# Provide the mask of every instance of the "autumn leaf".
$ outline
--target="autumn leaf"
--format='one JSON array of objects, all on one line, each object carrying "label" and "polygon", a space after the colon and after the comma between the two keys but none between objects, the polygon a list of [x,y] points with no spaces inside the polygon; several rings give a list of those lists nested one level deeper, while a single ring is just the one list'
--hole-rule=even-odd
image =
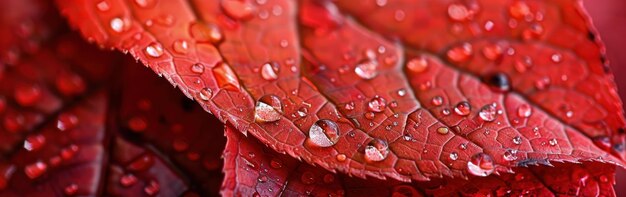
[{"label": "autumn leaf", "polygon": [[[91,49],[67,31],[47,2],[32,1],[37,5],[7,19],[32,19],[32,25],[13,31],[2,31],[8,38],[3,42],[2,93],[4,123],[1,164],[0,191],[12,196],[31,187],[41,188],[31,192],[52,192],[69,195],[216,195],[222,180],[222,195],[438,195],[613,195],[614,165],[624,165],[624,121],[622,105],[604,54],[604,48],[579,1],[572,0],[366,1],[360,3],[340,0],[262,1],[232,0],[210,1],[83,1],[56,0],[58,10],[85,39],[100,46],[127,53],[168,81],[220,120],[221,124],[143,69],[118,54]],[[218,156],[224,144],[222,124],[228,124],[223,179]],[[21,26],[13,20],[2,26]],[[66,177],[74,172],[84,176]]]}]

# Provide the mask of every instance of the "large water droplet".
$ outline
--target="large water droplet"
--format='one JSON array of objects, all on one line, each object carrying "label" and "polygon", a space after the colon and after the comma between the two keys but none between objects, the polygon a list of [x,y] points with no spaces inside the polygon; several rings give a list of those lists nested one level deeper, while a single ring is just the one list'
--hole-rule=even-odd
[{"label": "large water droplet", "polygon": [[212,90],[208,88],[204,88],[202,89],[198,92],[198,94],[199,98],[204,101],[209,101],[212,96]]},{"label": "large water droplet", "polygon": [[213,73],[219,87],[223,88],[226,90],[234,91],[238,91],[241,87],[237,77],[234,72],[228,64],[224,63],[218,63],[218,65],[213,68]]},{"label": "large water droplet", "polygon": [[157,43],[150,43],[145,49],[146,54],[151,57],[156,58],[160,57],[162,56],[164,52],[161,44]]},{"label": "large water droplet", "polygon": [[277,73],[279,70],[279,64],[275,62],[270,62],[263,64],[261,67],[261,74],[262,78],[269,81],[276,80],[278,77]]},{"label": "large water droplet", "polygon": [[262,123],[269,122],[273,122],[279,120],[282,116],[283,111],[282,110],[282,103],[279,97],[275,95],[271,94],[267,95],[261,97],[257,102],[255,108],[255,121]]},{"label": "large water droplet", "polygon": [[506,92],[510,90],[511,88],[510,81],[508,75],[504,73],[500,72],[495,72],[497,73],[490,74],[483,78],[483,81],[490,86],[492,90],[494,90],[498,92]]},{"label": "large water droplet", "polygon": [[467,165],[467,169],[469,173],[476,176],[485,177],[493,173],[495,169],[495,168],[492,157],[486,154],[482,153],[478,153],[471,157],[470,161],[468,161]]},{"label": "large water droplet", "polygon": [[337,125],[333,120],[322,119],[317,121],[310,127],[309,132],[309,141],[317,146],[324,147],[329,147],[334,145],[339,139],[340,135],[339,130]]},{"label": "large water droplet", "polygon": [[257,9],[255,5],[248,1],[230,0],[222,0],[221,2],[221,6],[223,10],[224,10],[226,14],[235,19],[243,20],[247,20],[251,18],[256,11]]},{"label": "large water droplet", "polygon": [[360,62],[356,65],[355,70],[354,70],[357,75],[358,76],[363,79],[371,79],[377,76],[378,73],[377,69],[378,65],[378,61],[369,59]]},{"label": "large water droplet", "polygon": [[385,110],[387,103],[386,105],[386,101],[383,97],[377,96],[375,96],[372,100],[368,102],[368,109],[373,112],[381,112]]},{"label": "large water droplet", "polygon": [[28,178],[33,179],[35,179],[39,177],[44,173],[45,173],[47,169],[47,165],[44,162],[38,161],[37,162],[27,165],[24,167],[24,171]]},{"label": "large water droplet", "polygon": [[40,149],[45,143],[46,142],[46,138],[43,135],[39,134],[35,134],[37,135],[32,135],[28,136],[24,142],[24,146],[23,144],[24,149],[28,150],[29,151],[36,151]]},{"label": "large water droplet", "polygon": [[514,149],[509,149],[505,151],[503,155],[503,159],[507,161],[514,161],[518,159],[517,154],[518,151]]},{"label": "large water droplet", "polygon": [[220,28],[217,26],[213,24],[199,23],[193,23],[190,27],[190,31],[191,35],[196,41],[201,42],[209,42],[215,44],[217,44],[221,42],[224,38],[223,33],[222,33]]},{"label": "large water droplet", "polygon": [[483,120],[489,122],[493,121],[496,119],[497,115],[497,109],[495,103],[494,104],[490,104],[483,106],[479,112],[479,117]]},{"label": "large water droplet", "polygon": [[461,116],[468,116],[471,111],[471,106],[468,102],[464,101],[457,104],[454,109],[455,113]]},{"label": "large water droplet", "polygon": [[369,142],[364,151],[364,156],[367,161],[374,162],[380,161],[384,160],[387,156],[389,152],[388,146],[387,142],[381,139],[375,138],[373,140]]},{"label": "large water droplet", "polygon": [[417,73],[421,73],[425,72],[429,65],[428,61],[424,57],[420,57],[418,58],[414,58],[408,61],[406,65],[406,66],[410,72],[411,71]]}]

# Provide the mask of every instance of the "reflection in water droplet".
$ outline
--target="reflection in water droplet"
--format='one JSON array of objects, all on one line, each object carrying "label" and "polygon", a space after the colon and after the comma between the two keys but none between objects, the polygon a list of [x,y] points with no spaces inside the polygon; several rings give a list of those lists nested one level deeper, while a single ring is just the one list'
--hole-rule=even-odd
[{"label": "reflection in water droplet", "polygon": [[197,64],[193,64],[190,68],[190,69],[193,73],[200,74],[204,73],[205,68],[203,64],[199,63],[195,63]]},{"label": "reflection in water droplet", "polygon": [[278,77],[277,73],[279,70],[279,64],[275,62],[270,62],[263,64],[261,68],[261,74],[262,78],[269,81],[276,80]]},{"label": "reflection in water droplet", "polygon": [[471,110],[471,106],[468,102],[464,101],[459,103],[458,103],[454,109],[455,113],[461,116],[465,116],[469,115],[469,114]]},{"label": "reflection in water droplet", "polygon": [[522,140],[523,139],[519,136],[517,136],[513,138],[512,141],[514,144],[519,145],[521,144]]},{"label": "reflection in water droplet", "polygon": [[386,106],[386,101],[384,98],[377,96],[376,96],[369,102],[368,103],[368,109],[373,112],[381,112],[385,110]]},{"label": "reflection in water droplet", "polygon": [[344,154],[338,154],[336,157],[337,161],[342,162],[346,160],[347,158],[348,157]]},{"label": "reflection in water droplet", "polygon": [[449,133],[449,129],[446,127],[440,127],[438,128],[437,129],[437,133],[444,135]]},{"label": "reflection in water droplet", "polygon": [[505,151],[503,155],[504,160],[509,161],[514,161],[518,159],[517,154],[518,151],[514,149],[509,149]]},{"label": "reflection in water droplet", "polygon": [[78,124],[78,120],[79,121],[77,116],[71,113],[62,113],[58,118],[56,127],[61,131],[64,131],[72,129]]},{"label": "reflection in water droplet", "polygon": [[369,142],[364,151],[364,156],[367,161],[374,162],[381,161],[385,159],[389,153],[388,146],[387,142],[381,139],[375,138],[373,140]]},{"label": "reflection in water droplet", "polygon": [[162,56],[164,52],[162,47],[161,44],[157,43],[152,43],[146,47],[145,50],[146,54],[151,57],[156,58],[160,57]]},{"label": "reflection in water droplet", "polygon": [[527,104],[523,104],[518,107],[517,112],[518,116],[522,118],[529,118],[532,113],[532,108]]},{"label": "reflection in water droplet", "polygon": [[414,58],[410,60],[406,63],[406,68],[407,66],[408,70],[416,73],[421,73],[425,72],[429,65],[428,61],[424,57],[420,57],[418,58]]},{"label": "reflection in water droplet", "polygon": [[199,23],[193,23],[190,27],[190,33],[193,38],[198,42],[209,42],[215,44],[217,44],[224,40],[224,36],[219,27],[213,24]]},{"label": "reflection in water droplet", "polygon": [[495,120],[497,116],[497,112],[496,105],[495,103],[491,104],[490,104],[483,106],[479,112],[479,117],[483,120],[489,122],[493,121]]},{"label": "reflection in water droplet", "polygon": [[219,63],[212,69],[216,81],[219,87],[220,87],[226,90],[233,91],[238,91],[241,87],[237,77],[235,73],[228,64],[221,62],[223,63]]},{"label": "reflection in water droplet", "polygon": [[493,173],[495,169],[495,168],[492,157],[486,154],[482,153],[478,153],[471,157],[470,161],[468,161],[467,165],[467,169],[469,173],[476,176],[485,177]]},{"label": "reflection in water droplet", "polygon": [[46,139],[43,135],[39,134],[35,134],[37,135],[32,135],[28,136],[24,142],[24,146],[23,144],[24,149],[28,150],[29,151],[36,151],[40,149],[44,144],[45,146]]},{"label": "reflection in water droplet", "polygon": [[357,64],[355,68],[355,72],[360,78],[368,80],[373,78],[377,76],[378,72],[377,70],[378,64],[378,62],[374,60],[368,59]]},{"label": "reflection in water droplet", "polygon": [[324,147],[328,147],[332,146],[339,140],[340,134],[337,124],[334,121],[326,119],[322,119],[317,121],[310,127],[309,132],[309,141],[313,144],[317,146]]},{"label": "reflection in water droplet", "polygon": [[260,98],[257,102],[255,108],[255,121],[260,123],[273,122],[281,119],[283,111],[282,110],[282,103],[279,97],[275,95],[271,94],[270,95],[266,95]]},{"label": "reflection in water droplet", "polygon": [[198,94],[199,98],[204,101],[209,101],[212,96],[212,90],[208,88],[203,88]]},{"label": "reflection in water droplet", "polygon": [[189,47],[189,45],[187,41],[185,40],[176,40],[172,45],[174,52],[181,54],[187,54]]},{"label": "reflection in water droplet", "polygon": [[456,161],[458,158],[458,153],[454,152],[451,152],[449,156],[451,160]]},{"label": "reflection in water droplet", "polygon": [[39,177],[44,173],[45,173],[47,169],[47,165],[44,162],[38,161],[37,162],[27,165],[24,167],[24,171],[28,178],[33,179],[35,179]]}]

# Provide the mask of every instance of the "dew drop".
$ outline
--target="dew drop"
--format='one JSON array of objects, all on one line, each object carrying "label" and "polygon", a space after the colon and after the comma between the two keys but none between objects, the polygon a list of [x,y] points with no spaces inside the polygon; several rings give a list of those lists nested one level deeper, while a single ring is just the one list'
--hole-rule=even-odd
[{"label": "dew drop", "polygon": [[472,14],[472,13],[465,5],[459,4],[452,4],[448,6],[448,10],[447,11],[450,18],[455,21],[465,21],[471,18]]},{"label": "dew drop", "polygon": [[424,57],[420,57],[418,58],[414,58],[408,61],[406,64],[407,69],[412,72],[418,73],[422,73],[426,71],[429,65],[428,61]]},{"label": "dew drop", "polygon": [[283,167],[283,165],[281,161],[275,158],[273,158],[270,162],[270,166],[274,169],[279,169]]},{"label": "dew drop", "polygon": [[257,182],[262,183],[264,183],[268,181],[268,177],[264,175],[262,175],[257,178]]},{"label": "dew drop", "polygon": [[469,114],[471,110],[471,106],[468,102],[464,101],[459,103],[458,103],[454,109],[455,113],[461,116],[465,116],[469,115]]},{"label": "dew drop", "polygon": [[550,140],[549,141],[550,146],[556,146],[558,143],[557,139],[554,138]]},{"label": "dew drop", "polygon": [[315,145],[321,147],[329,147],[334,145],[339,139],[340,135],[339,130],[337,125],[334,121],[326,119],[320,119],[311,126],[309,130],[309,141]]},{"label": "dew drop", "polygon": [[493,60],[492,61],[499,59],[503,54],[503,49],[499,45],[493,44],[491,45],[485,46],[482,50],[483,55],[489,60]]},{"label": "dew drop", "polygon": [[41,88],[38,87],[40,86],[32,85],[31,86],[27,86],[19,87],[15,89],[14,97],[16,101],[19,104],[23,106],[32,106],[40,100],[42,96],[42,92]]},{"label": "dew drop", "polygon": [[386,105],[386,101],[383,97],[375,96],[372,100],[368,102],[368,109],[373,112],[381,112],[385,110],[387,103]]},{"label": "dew drop", "polygon": [[211,42],[209,43],[217,44],[223,41],[224,37],[223,33],[219,27],[213,24],[199,23],[193,23],[190,27],[190,33],[193,38],[198,42]]},{"label": "dew drop", "polygon": [[594,137],[593,140],[594,144],[602,149],[602,150],[609,151],[611,148],[612,147],[610,139],[608,136],[597,136],[599,137]]},{"label": "dew drop", "polygon": [[129,22],[123,19],[117,17],[112,19],[111,18],[110,24],[110,28],[115,32],[120,33],[126,31],[129,27],[130,25],[128,24]]},{"label": "dew drop", "polygon": [[530,14],[530,9],[528,5],[525,2],[521,1],[516,1],[516,2],[509,6],[509,14],[513,17],[518,19],[522,19],[526,17],[526,16]]},{"label": "dew drop", "polygon": [[375,138],[373,140],[369,142],[367,146],[365,147],[364,154],[365,159],[370,162],[375,162],[384,160],[387,156],[389,152],[388,146],[387,142],[381,139]]},{"label": "dew drop", "polygon": [[517,154],[518,151],[514,149],[509,149],[505,151],[503,155],[503,159],[507,161],[514,161],[518,159]]},{"label": "dew drop", "polygon": [[436,96],[431,99],[431,104],[433,104],[435,106],[441,106],[443,103],[443,98],[440,96]]},{"label": "dew drop", "polygon": [[263,64],[261,68],[261,75],[263,79],[270,81],[276,80],[278,77],[277,72],[279,71],[279,67],[277,63],[275,62],[269,62],[264,64]]},{"label": "dew drop", "polygon": [[176,40],[172,45],[172,49],[173,47],[174,52],[181,54],[187,54],[189,47],[188,41],[180,39],[182,40]]},{"label": "dew drop", "polygon": [[142,8],[148,8],[154,6],[156,4],[156,0],[134,0],[135,4]]},{"label": "dew drop", "polygon": [[39,134],[35,134],[37,135],[32,135],[28,136],[24,142],[24,146],[23,144],[24,149],[28,150],[29,151],[36,151],[40,149],[44,144],[45,146],[46,139],[43,135]]},{"label": "dew drop", "polygon": [[360,62],[356,65],[355,70],[354,70],[357,75],[358,76],[363,79],[367,79],[365,80],[371,79],[377,76],[378,72],[377,73],[378,62],[374,60],[369,59]]},{"label": "dew drop", "polygon": [[520,118],[529,118],[532,113],[532,108],[527,104],[523,104],[519,106],[517,110],[517,113]]},{"label": "dew drop", "polygon": [[458,153],[454,152],[450,153],[449,157],[452,161],[456,161],[458,158]]},{"label": "dew drop", "polygon": [[460,46],[454,47],[449,50],[446,54],[448,59],[454,62],[464,62],[470,59],[473,52],[472,45],[468,43],[465,43]]},{"label": "dew drop", "polygon": [[208,88],[204,88],[199,91],[198,95],[201,100],[206,101],[210,100],[210,99],[212,96],[212,90]]},{"label": "dew drop", "polygon": [[405,89],[401,89],[397,91],[398,96],[403,97],[406,95],[407,91]]},{"label": "dew drop", "polygon": [[497,115],[497,111],[495,103],[494,104],[490,104],[483,106],[479,112],[479,117],[483,120],[489,122],[496,120]]},{"label": "dew drop", "polygon": [[552,62],[556,63],[560,63],[562,60],[562,55],[558,53],[556,53],[552,55],[551,58]]},{"label": "dew drop", "polygon": [[446,115],[450,115],[451,112],[450,111],[448,108],[444,108],[446,109],[442,109],[442,114],[448,116]]},{"label": "dew drop", "polygon": [[213,73],[219,87],[223,88],[226,90],[233,91],[237,91],[242,88],[241,87],[239,83],[238,79],[234,72],[228,64],[221,62],[223,63],[218,63],[218,65],[213,68]]},{"label": "dew drop", "polygon": [[65,160],[69,160],[73,158],[79,150],[79,148],[77,145],[71,144],[73,145],[69,145],[69,146],[62,149],[61,150],[60,154],[61,158]]},{"label": "dew drop", "polygon": [[66,95],[75,95],[84,92],[86,87],[85,88],[85,83],[83,79],[78,75],[73,73],[61,73],[57,78],[55,83],[58,90],[62,93]]},{"label": "dew drop", "polygon": [[275,95],[271,94],[267,95],[261,97],[257,102],[255,108],[255,121],[260,123],[273,122],[281,119],[283,111],[282,103],[279,97]]},{"label": "dew drop", "polygon": [[254,5],[250,2],[246,1],[232,0],[222,0],[221,2],[221,6],[225,13],[234,19],[243,20],[247,20],[251,18],[255,13],[257,9],[255,5]]},{"label": "dew drop", "polygon": [[336,157],[337,161],[342,162],[346,160],[347,158],[348,157],[344,154],[338,154]]},{"label": "dew drop", "polygon": [[129,164],[128,163],[127,169],[133,171],[144,171],[151,167],[154,163],[154,159],[152,155],[148,154],[145,154],[135,159]]},{"label": "dew drop", "polygon": [[155,58],[161,57],[162,56],[164,52],[162,47],[161,44],[157,43],[150,43],[145,49],[145,53],[149,56]]},{"label": "dew drop", "polygon": [[75,128],[79,121],[77,116],[71,113],[63,113],[58,116],[56,127],[61,131],[66,131]]},{"label": "dew drop", "polygon": [[189,145],[185,140],[181,139],[176,139],[172,142],[172,146],[175,151],[180,152],[184,151],[188,149]]},{"label": "dew drop", "polygon": [[127,174],[120,177],[119,182],[123,187],[129,187],[133,185],[137,182],[137,177],[132,174]]},{"label": "dew drop", "polygon": [[128,120],[128,126],[132,131],[137,132],[141,132],[147,129],[148,125],[147,120],[143,117],[139,116],[135,116]]},{"label": "dew drop", "polygon": [[204,65],[200,63],[195,63],[197,64],[193,64],[190,68],[190,69],[193,73],[200,74],[204,73],[205,67]]},{"label": "dew drop", "polygon": [[102,1],[96,4],[96,8],[100,11],[104,12],[110,10],[110,4],[109,6],[108,2],[104,1]]},{"label": "dew drop", "polygon": [[24,167],[24,171],[28,178],[33,179],[35,179],[39,177],[44,173],[45,173],[47,169],[47,165],[44,162],[38,161],[37,162],[27,165]]},{"label": "dew drop", "polygon": [[78,185],[74,183],[67,185],[64,189],[64,191],[63,189],[65,195],[70,196],[71,196],[75,195],[78,191]]},{"label": "dew drop", "polygon": [[309,171],[304,172],[301,176],[301,179],[302,183],[307,184],[305,185],[309,185],[315,183],[315,174]]},{"label": "dew drop", "polygon": [[469,173],[476,176],[485,177],[493,173],[495,169],[495,168],[492,157],[486,154],[482,153],[478,153],[471,157],[470,161],[468,161],[467,165],[467,169]]},{"label": "dew drop", "polygon": [[520,145],[522,141],[522,138],[519,136],[515,136],[512,140],[513,143],[517,145]]},{"label": "dew drop", "polygon": [[159,183],[154,180],[153,180],[149,182],[147,186],[144,187],[144,191],[147,195],[152,196],[154,196],[159,193],[160,189],[160,187]]},{"label": "dew drop", "polygon": [[444,135],[449,133],[449,128],[445,127],[440,127],[438,128],[437,129],[437,133]]}]

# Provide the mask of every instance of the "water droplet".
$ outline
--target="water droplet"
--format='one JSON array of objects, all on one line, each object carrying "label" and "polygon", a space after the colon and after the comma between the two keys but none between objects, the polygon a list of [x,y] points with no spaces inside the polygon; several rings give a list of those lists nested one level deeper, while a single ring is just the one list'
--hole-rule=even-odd
[{"label": "water droplet", "polygon": [[279,97],[275,95],[271,94],[267,95],[261,97],[257,102],[255,108],[255,121],[262,123],[269,122],[273,122],[281,119],[283,111],[282,110],[282,103]]},{"label": "water droplet", "polygon": [[490,104],[483,106],[479,112],[479,117],[483,120],[489,122],[491,122],[495,120],[497,116],[497,111],[495,103],[491,104]]},{"label": "water droplet", "polygon": [[204,101],[209,101],[212,96],[212,90],[208,88],[203,88],[203,90],[202,88],[198,94],[199,98]]},{"label": "water droplet", "polygon": [[336,157],[337,161],[342,162],[346,160],[347,158],[348,157],[344,154],[338,154]]},{"label": "water droplet", "polygon": [[377,73],[378,62],[374,60],[368,59],[369,60],[362,61],[356,65],[354,72],[361,78],[366,80],[371,79],[377,76],[378,72]]},{"label": "water droplet", "polygon": [[65,195],[70,196],[71,196],[75,195],[78,191],[78,185],[74,183],[67,185],[64,189],[64,191],[63,189]]},{"label": "water droplet", "polygon": [[281,161],[275,158],[273,158],[272,160],[271,158],[270,165],[271,167],[275,169],[279,169],[283,167],[283,165]]},{"label": "water droplet", "polygon": [[135,4],[142,8],[149,8],[155,5],[156,4],[156,0],[134,0]]},{"label": "water droplet", "polygon": [[503,155],[504,160],[509,161],[514,161],[518,159],[517,154],[518,151],[514,149],[509,149],[505,151]]},{"label": "water droplet", "polygon": [[35,163],[27,165],[24,167],[24,171],[28,178],[33,179],[35,179],[39,177],[44,173],[45,173],[47,169],[47,165],[43,162],[39,161],[35,162]]},{"label": "water droplet", "polygon": [[407,91],[405,89],[401,89],[397,91],[398,96],[403,97],[406,95]]},{"label": "water droplet", "polygon": [[61,131],[64,131],[69,130],[75,128],[78,123],[78,118],[77,116],[71,113],[62,113],[58,118],[56,127]]},{"label": "water droplet", "polygon": [[388,4],[387,0],[376,0],[376,5],[380,7],[383,7]]},{"label": "water droplet", "polygon": [[215,44],[217,44],[223,41],[224,37],[224,36],[219,27],[213,24],[199,23],[193,23],[190,27],[190,32],[192,37],[198,42],[209,42]]},{"label": "water droplet", "polygon": [[200,63],[195,63],[197,64],[193,64],[190,68],[190,69],[193,73],[200,74],[204,73],[204,69],[205,69],[204,65]]},{"label": "water droplet", "polygon": [[83,79],[78,75],[74,73],[66,73],[64,72],[59,75],[56,80],[56,86],[58,90],[62,93],[66,95],[75,95],[81,93],[85,90],[85,83]]},{"label": "water droplet", "polygon": [[184,151],[188,149],[189,145],[185,140],[181,139],[176,139],[172,142],[172,146],[175,151],[180,152]]},{"label": "water droplet", "polygon": [[335,176],[333,174],[327,173],[328,174],[324,175],[323,179],[324,183],[329,184],[334,182],[335,180]]},{"label": "water droplet", "polygon": [[154,159],[152,155],[148,154],[144,154],[139,157],[135,159],[126,167],[128,170],[135,171],[144,171],[151,167],[154,163]]},{"label": "water droplet", "polygon": [[159,193],[160,189],[160,185],[154,180],[153,180],[149,182],[147,186],[144,187],[144,191],[147,195],[152,196],[153,196]]},{"label": "water droplet", "polygon": [[274,62],[269,62],[264,64],[263,64],[261,68],[261,75],[263,79],[270,81],[276,80],[278,77],[277,72],[279,71],[279,67],[278,63]]},{"label": "water droplet", "polygon": [[558,143],[557,139],[553,138],[554,139],[549,140],[549,144],[552,146],[556,146]]},{"label": "water droplet", "polygon": [[317,121],[310,127],[309,132],[309,141],[315,145],[322,147],[329,147],[334,145],[339,139],[340,135],[339,130],[337,125],[333,120],[322,119]]},{"label": "water droplet", "polygon": [[493,21],[486,21],[484,25],[484,27],[485,31],[489,31],[493,30],[493,29],[495,25]]},{"label": "water droplet", "polygon": [[516,1],[516,2],[509,6],[509,14],[513,17],[518,19],[522,19],[531,13],[529,6],[524,2],[522,1]]},{"label": "water droplet", "polygon": [[110,10],[110,4],[109,6],[108,2],[104,1],[102,1],[96,4],[96,8],[100,11],[104,12]]},{"label": "water droplet", "polygon": [[498,92],[506,92],[510,90],[511,88],[510,81],[508,75],[504,73],[500,72],[495,72],[497,73],[490,74],[483,78],[483,81],[490,86],[492,90],[494,90]]},{"label": "water droplet", "polygon": [[446,54],[448,59],[454,62],[464,62],[470,59],[473,52],[472,45],[468,43],[465,43],[460,46],[454,47],[449,50]]},{"label": "water droplet", "polygon": [[16,170],[16,167],[13,165],[0,164],[0,191],[1,191],[7,187],[10,180]]},{"label": "water droplet", "polygon": [[39,134],[35,134],[37,135],[32,135],[28,136],[24,142],[24,146],[23,144],[24,149],[28,150],[29,151],[36,151],[40,149],[45,143],[46,142],[46,138],[43,135]]},{"label": "water droplet", "polygon": [[428,61],[424,57],[420,57],[418,58],[414,58],[408,61],[406,65],[407,69],[410,71],[417,73],[422,73],[426,71],[429,65]]},{"label": "water droplet", "polygon": [[110,20],[110,28],[115,32],[120,33],[126,31],[130,26],[128,19],[122,19],[117,17]]},{"label": "water droplet", "polygon": [[218,63],[218,65],[213,68],[213,73],[219,87],[223,88],[226,90],[234,91],[238,91],[241,87],[239,83],[238,79],[234,72],[228,64],[221,62],[223,63]]},{"label": "water droplet", "polygon": [[73,145],[69,145],[69,146],[62,149],[61,150],[60,154],[61,158],[65,160],[69,160],[73,158],[78,152],[79,151],[79,147],[77,145],[71,144]]},{"label": "water droplet", "polygon": [[440,127],[438,128],[437,129],[437,133],[444,135],[449,133],[449,128],[445,127]]},{"label": "water droplet", "polygon": [[264,175],[260,175],[257,179],[257,182],[262,183],[264,183],[268,181],[268,177]]},{"label": "water droplet", "polygon": [[443,98],[440,96],[436,96],[431,99],[431,104],[433,104],[435,106],[439,106],[443,104]]},{"label": "water droplet", "polygon": [[381,112],[385,110],[386,106],[386,101],[383,97],[375,96],[372,100],[368,102],[368,109],[373,112]]},{"label": "water droplet", "polygon": [[16,88],[15,91],[14,97],[15,99],[18,103],[19,104],[23,106],[31,106],[41,99],[42,95],[42,90],[36,85],[33,85],[29,86],[24,86]]},{"label": "water droplet", "polygon": [[468,102],[464,101],[459,103],[458,103],[454,109],[455,113],[461,116],[465,116],[469,115],[469,114],[471,110],[471,106]]},{"label": "water droplet", "polygon": [[381,161],[385,159],[389,153],[388,146],[387,142],[381,139],[375,138],[373,140],[369,142],[364,151],[364,156],[367,161],[374,162]]},{"label": "water droplet", "polygon": [[459,145],[459,148],[462,150],[466,150],[467,148],[467,144],[465,143],[463,143]]},{"label": "water droplet", "polygon": [[137,181],[137,177],[132,174],[127,174],[122,176],[121,175],[119,182],[123,187],[128,187],[134,185]]},{"label": "water droplet", "polygon": [[450,152],[449,158],[454,161],[456,161],[458,158],[458,153],[454,152],[452,152],[451,154]]},{"label": "water droplet", "polygon": [[555,63],[560,63],[562,60],[562,55],[558,53],[556,53],[551,56],[551,60]]},{"label": "water droplet", "polygon": [[468,161],[467,165],[467,169],[469,173],[476,176],[485,177],[493,173],[495,169],[495,168],[492,157],[486,154],[482,153],[478,153],[471,157],[470,161]]},{"label": "water droplet", "polygon": [[514,144],[519,145],[521,144],[522,140],[523,139],[519,136],[517,136],[513,138],[512,141]]},{"label": "water droplet", "polygon": [[232,0],[222,0],[221,2],[221,6],[225,13],[234,19],[243,20],[247,20],[251,18],[255,13],[257,9],[255,5],[254,5],[250,2],[246,1]]},{"label": "water droplet", "polygon": [[532,113],[532,108],[527,104],[523,104],[518,107],[517,112],[518,116],[522,118],[529,118]]},{"label": "water droplet", "polygon": [[446,115],[450,115],[451,112],[450,111],[448,108],[446,108],[442,110],[442,114],[448,116]]},{"label": "water droplet", "polygon": [[501,57],[502,57],[503,51],[502,47],[498,46],[500,45],[493,44],[492,45],[488,45],[484,47],[482,51],[484,56],[489,60],[495,61]]},{"label": "water droplet", "polygon": [[599,147],[603,150],[607,151],[611,149],[612,145],[609,137],[607,136],[597,136],[599,137],[594,137],[593,140],[594,144]]},{"label": "water droplet", "polygon": [[141,132],[147,129],[148,125],[147,120],[143,117],[139,116],[135,116],[128,120],[128,126],[132,131],[137,132]]},{"label": "water droplet", "polygon": [[176,40],[172,45],[172,49],[173,47],[174,52],[181,54],[187,54],[189,47],[188,41],[180,39],[182,40]]},{"label": "water droplet", "polygon": [[162,56],[164,52],[162,47],[161,44],[157,43],[152,43],[146,47],[145,50],[146,54],[151,57],[156,58],[160,57]]},{"label": "water droplet", "polygon": [[448,6],[448,15],[452,20],[459,21],[464,21],[469,20],[472,16],[473,13],[464,5],[460,4],[452,4]]}]

